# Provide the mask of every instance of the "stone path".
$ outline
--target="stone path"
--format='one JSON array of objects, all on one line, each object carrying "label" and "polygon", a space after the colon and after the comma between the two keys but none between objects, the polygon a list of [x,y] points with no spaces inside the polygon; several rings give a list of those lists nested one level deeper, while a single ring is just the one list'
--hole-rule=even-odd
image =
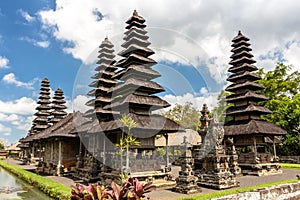
[{"label": "stone path", "polygon": [[[300,170],[287,169],[283,169],[283,173],[281,174],[266,176],[259,177],[257,176],[246,176],[238,177],[237,179],[240,183],[240,187],[245,187],[252,186],[264,183],[291,179],[295,179],[297,174],[298,176],[299,174]],[[163,187],[165,188],[160,188],[146,195],[149,196],[151,200],[173,200],[178,198],[182,198],[192,196],[197,194],[194,194],[189,195],[177,193],[171,191],[171,187]],[[68,186],[75,184],[75,182],[71,179],[66,177],[50,176],[44,176],[46,177],[53,180]],[[24,169],[32,169],[32,166],[25,165],[21,165],[21,162],[17,160],[11,159],[10,158],[6,160],[6,161],[12,164],[18,165],[20,167]],[[215,190],[201,187],[202,191],[200,194],[215,192],[219,190]],[[174,176],[178,175],[178,167],[174,167]]]}]

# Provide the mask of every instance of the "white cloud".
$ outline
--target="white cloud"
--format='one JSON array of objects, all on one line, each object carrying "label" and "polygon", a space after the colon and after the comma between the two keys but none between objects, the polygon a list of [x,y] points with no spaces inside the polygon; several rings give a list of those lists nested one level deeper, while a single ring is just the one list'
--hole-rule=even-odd
[{"label": "white cloud", "polygon": [[3,68],[1,69],[5,69],[10,68],[8,66],[9,60],[5,57],[0,56],[0,69]]},{"label": "white cloud", "polygon": [[9,133],[13,130],[9,127],[5,126],[4,125],[0,123],[0,132],[3,133]]},{"label": "white cloud", "polygon": [[[50,31],[55,38],[69,45],[63,47],[64,52],[72,54],[74,58],[80,59],[85,62],[92,62],[88,57],[94,51],[106,35],[115,43],[117,53],[120,49],[125,23],[135,8],[146,19],[152,48],[158,52],[156,58],[176,62],[188,62],[197,67],[202,63],[206,64],[211,76],[218,82],[225,80],[231,53],[230,41],[236,35],[238,30],[242,30],[245,35],[250,37],[253,49],[253,53],[256,59],[261,55],[277,47],[283,47],[286,43],[295,40],[299,41],[300,25],[300,13],[298,9],[300,5],[300,1],[293,0],[283,3],[279,0],[268,2],[259,0],[247,1],[234,0],[229,2],[214,0],[206,2],[201,1],[161,0],[147,0],[143,1],[135,0],[128,2],[121,1],[95,0],[86,1],[76,0],[56,0],[56,9],[40,10],[39,15],[45,29]],[[294,60],[296,53],[285,52],[291,62],[299,62]],[[258,66],[267,64],[258,60]],[[102,15],[102,20],[99,19],[99,11]],[[175,13],[174,10],[181,10]]]},{"label": "white cloud", "polygon": [[11,122],[19,120],[19,119],[18,115],[14,114],[6,115],[8,114],[0,113],[0,121],[9,122]]},{"label": "white cloud", "polygon": [[77,96],[71,101],[66,101],[67,111],[68,112],[79,111],[84,112],[88,110],[89,109],[91,109],[91,107],[85,105],[87,101],[91,99],[92,98],[83,95],[79,95]]},{"label": "white cloud", "polygon": [[18,11],[24,19],[28,22],[32,22],[36,19],[35,18],[31,16],[28,12],[24,11],[21,9],[18,10]]},{"label": "white cloud", "polygon": [[294,65],[295,68],[294,69],[295,71],[299,71],[300,69],[300,56],[299,58],[300,52],[300,41],[296,42],[293,42],[291,45],[284,49],[283,54],[284,58],[286,61],[286,63]]},{"label": "white cloud", "polygon": [[22,98],[12,101],[1,101],[0,99],[0,109],[2,113],[9,114],[15,114],[28,115],[32,115],[35,113],[36,103],[37,102],[32,99],[27,97],[20,97]]},{"label": "white cloud", "polygon": [[208,91],[205,87],[202,87],[200,90],[200,94],[205,95],[209,92]]},{"label": "white cloud", "polygon": [[34,45],[35,46],[43,48],[48,48],[50,45],[50,41],[46,40],[38,41],[38,40],[27,37],[22,37],[19,39],[30,43]]},{"label": "white cloud", "polygon": [[38,80],[37,78],[34,79],[26,83],[27,82],[23,82],[18,80],[17,79],[14,73],[10,73],[5,75],[4,75],[2,79],[2,81],[8,84],[12,84],[17,86],[18,87],[24,87],[28,89],[34,89],[33,86]]},{"label": "white cloud", "polygon": [[205,96],[203,96],[197,97],[190,93],[186,93],[186,94],[181,96],[167,95],[160,97],[165,100],[171,104],[171,107],[165,109],[169,109],[172,108],[177,104],[183,105],[187,103],[187,102],[191,102],[193,106],[194,107],[200,110],[202,109],[203,104],[207,104],[210,109],[211,109],[216,106],[218,102],[217,99],[218,94],[216,93],[211,93]]}]

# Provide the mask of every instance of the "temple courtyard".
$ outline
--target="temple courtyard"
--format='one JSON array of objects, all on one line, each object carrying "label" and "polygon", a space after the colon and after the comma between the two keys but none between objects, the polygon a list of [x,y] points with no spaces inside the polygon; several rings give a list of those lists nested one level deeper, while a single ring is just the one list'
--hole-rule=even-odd
[{"label": "temple courtyard", "polygon": [[[179,193],[172,191],[172,189],[176,183],[173,181],[161,182],[153,181],[157,186],[156,190],[152,192],[147,194],[151,200],[157,200],[161,199],[166,200],[173,200],[175,199],[186,198],[197,195],[218,192],[220,190],[201,187],[202,191],[198,193],[192,194],[185,194]],[[243,176],[237,177],[237,181],[241,184],[239,188],[242,188],[267,183],[280,181],[294,179],[300,174],[300,171],[296,169],[282,169],[283,173],[274,175],[266,176]],[[68,186],[74,185],[77,182],[74,179],[62,176],[44,176],[50,179],[65,185]],[[30,171],[34,171],[36,167],[31,165],[24,165],[18,160],[13,159],[9,157],[6,162],[13,164],[22,168]],[[174,166],[172,169],[172,174],[175,178],[178,177],[180,167]]]}]

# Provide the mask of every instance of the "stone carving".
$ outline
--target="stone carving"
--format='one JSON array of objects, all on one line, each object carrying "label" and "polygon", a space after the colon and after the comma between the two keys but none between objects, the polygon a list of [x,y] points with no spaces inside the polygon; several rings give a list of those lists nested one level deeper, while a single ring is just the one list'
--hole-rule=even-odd
[{"label": "stone carving", "polygon": [[[215,115],[213,119],[207,118],[208,122],[208,127],[201,132],[203,142],[200,149],[195,153],[195,166],[194,168],[195,174],[198,178],[197,183],[202,186],[219,189],[224,189],[238,186],[240,184],[236,181],[235,174],[231,172],[231,156],[227,155],[223,146],[224,133],[224,129],[219,123]],[[207,116],[209,113],[206,106],[203,106],[203,109],[207,109],[205,113]]]},{"label": "stone carving", "polygon": [[186,137],[184,137],[183,146],[184,144],[184,152],[180,158],[181,170],[179,173],[179,177],[176,178],[176,185],[173,189],[174,191],[186,194],[197,193],[195,192],[200,192],[201,190],[197,185],[197,178],[194,174],[193,170],[194,160],[192,157],[191,144],[186,143]]}]

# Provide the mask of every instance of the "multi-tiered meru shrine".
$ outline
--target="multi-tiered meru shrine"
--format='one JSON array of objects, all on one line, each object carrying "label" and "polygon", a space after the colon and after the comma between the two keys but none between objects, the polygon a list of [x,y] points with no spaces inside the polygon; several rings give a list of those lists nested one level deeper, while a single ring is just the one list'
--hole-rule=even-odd
[{"label": "multi-tiered meru shrine", "polygon": [[[231,66],[228,71],[232,73],[227,80],[233,83],[226,88],[226,91],[233,93],[226,98],[227,103],[234,104],[226,110],[227,117],[231,117],[233,119],[225,124],[225,138],[233,138],[233,144],[238,148],[239,154],[238,162],[244,174],[252,174],[261,175],[273,173],[280,173],[278,159],[276,156],[275,137],[286,134],[286,132],[279,127],[271,123],[261,119],[260,116],[264,114],[271,114],[270,110],[258,104],[262,101],[268,99],[263,95],[256,92],[265,88],[256,82],[256,81],[261,79],[257,74],[253,73],[259,69],[254,65],[253,55],[250,53],[252,49],[250,47],[249,39],[239,32],[237,36],[233,38],[232,51],[233,52],[230,63]],[[266,140],[271,140],[273,141],[273,154],[268,152]]]},{"label": "multi-tiered meru shrine", "polygon": [[[170,106],[169,103],[155,95],[165,90],[152,79],[162,76],[151,67],[157,63],[150,57],[155,52],[149,48],[150,43],[148,39],[144,17],[139,16],[135,10],[133,14],[126,22],[127,24],[124,38],[125,42],[121,45],[124,49],[117,55],[124,57],[115,63],[114,59],[112,43],[105,39],[100,48],[98,66],[95,71],[100,70],[97,74],[91,77],[97,79],[89,86],[97,88],[89,92],[90,97],[94,94],[95,98],[86,104],[94,107],[85,114],[91,118],[91,123],[81,128],[80,132],[86,148],[89,153],[84,153],[89,157],[91,153],[96,159],[87,161],[92,162],[94,175],[102,178],[115,176],[117,178],[120,172],[124,170],[131,173],[132,176],[141,177],[150,177],[153,175],[166,175],[162,173],[161,163],[156,159],[155,150],[155,136],[158,134],[164,134],[174,132],[181,130],[180,126],[176,123],[158,114],[152,114],[153,111]],[[133,136],[140,145],[131,145],[129,153],[120,158],[120,153],[116,155],[115,145],[128,134]],[[127,118],[131,118],[137,124],[129,133],[128,126],[119,120],[125,114]],[[87,160],[85,155],[80,163],[82,168],[85,166],[83,161]],[[85,171],[88,169],[82,170],[79,165],[77,171]],[[119,71],[115,72],[118,67]]]}]

